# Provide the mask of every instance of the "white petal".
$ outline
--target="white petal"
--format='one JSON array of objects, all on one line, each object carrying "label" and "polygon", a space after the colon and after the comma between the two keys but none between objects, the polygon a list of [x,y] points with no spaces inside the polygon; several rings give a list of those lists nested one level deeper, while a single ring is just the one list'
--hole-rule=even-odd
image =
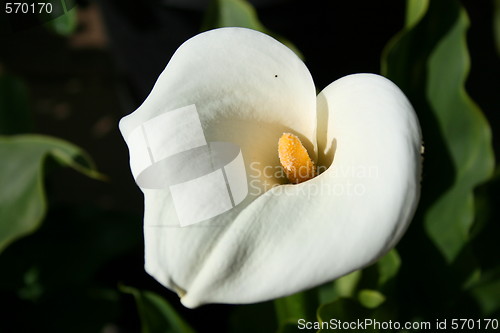
[{"label": "white petal", "polygon": [[328,112],[328,134],[319,146],[322,151],[334,146],[335,154],[333,164],[320,176],[299,185],[287,185],[277,187],[258,198],[239,215],[211,249],[195,279],[192,280],[186,295],[181,299],[184,305],[191,307],[210,302],[239,303],[257,302],[290,294],[315,286],[370,264],[391,248],[399,239],[411,220],[419,197],[420,153],[421,136],[418,121],[408,100],[396,86],[386,79],[376,75],[360,74],[343,78],[330,85],[319,96],[319,113]]},{"label": "white petal", "polygon": [[[168,190],[145,189],[145,218],[146,270],[163,284],[179,293],[185,306],[195,307],[205,303],[250,303],[287,295],[332,279],[368,264],[393,246],[409,223],[418,199],[420,131],[413,110],[402,93],[389,81],[375,75],[354,75],[339,80],[327,88],[318,98],[318,140],[320,162],[331,160],[335,149],[334,162],[328,170],[311,181],[298,185],[279,186],[261,195],[266,179],[272,184],[279,182],[263,173],[265,167],[278,165],[276,146],[278,137],[286,131],[298,134],[312,155],[315,147],[316,101],[312,79],[304,65],[292,52],[271,38],[251,30],[231,28],[207,32],[188,41],[177,51],[144,104],[135,112],[121,121],[120,128],[126,139],[138,125],[163,113],[195,103],[207,141],[228,141],[241,146],[250,181],[256,180],[254,191],[245,201],[234,209],[208,221],[184,228],[179,228],[172,198]],[[348,191],[348,186],[362,186],[363,193],[338,193],[339,188]],[[376,175],[363,176],[355,172],[363,169],[376,170]],[[252,162],[260,163],[259,167],[251,167]]]},{"label": "white petal", "polygon": [[[120,121],[120,129],[125,138],[129,138],[137,127],[163,113],[194,104],[198,112],[205,137],[208,142],[217,141],[231,142],[241,147],[248,177],[254,178],[268,166],[278,166],[277,142],[282,132],[293,132],[299,135],[314,158],[316,147],[316,103],[315,88],[309,71],[293,52],[269,36],[251,30],[238,28],[226,28],[207,32],[190,39],[179,48],[159,78],[150,95],[140,108]],[[208,258],[227,228],[241,211],[264,191],[263,175],[255,184],[246,200],[231,211],[208,221],[186,228],[180,228],[171,194],[168,190],[143,189],[145,196],[145,216],[146,270],[170,289],[189,291]],[[281,182],[274,178],[268,178],[269,186]],[[223,272],[219,272],[219,278],[224,278]],[[226,259],[231,262],[231,252]],[[145,150],[144,159],[149,156]],[[179,140],[189,139],[180,136]]]},{"label": "white petal", "polygon": [[[283,132],[292,131],[299,136],[308,150],[315,158],[316,114],[316,93],[314,83],[308,70],[302,61],[289,49],[274,39],[266,35],[252,30],[240,28],[222,28],[200,34],[187,41],[178,49],[157,81],[150,95],[139,109],[121,120],[120,129],[124,137],[128,137],[135,128],[146,121],[164,112],[195,104],[200,117],[204,132],[207,141],[225,141],[234,143],[241,147],[245,161],[258,161],[262,166],[254,165],[254,169],[272,165],[279,165],[275,143]],[[247,172],[251,168],[247,164]]]}]

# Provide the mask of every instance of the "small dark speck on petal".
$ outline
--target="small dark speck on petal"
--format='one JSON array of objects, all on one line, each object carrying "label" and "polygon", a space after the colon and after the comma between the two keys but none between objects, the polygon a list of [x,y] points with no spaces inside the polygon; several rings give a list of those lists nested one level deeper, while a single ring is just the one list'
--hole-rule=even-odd
[{"label": "small dark speck on petal", "polygon": [[278,75],[275,75],[275,77],[278,77]]}]

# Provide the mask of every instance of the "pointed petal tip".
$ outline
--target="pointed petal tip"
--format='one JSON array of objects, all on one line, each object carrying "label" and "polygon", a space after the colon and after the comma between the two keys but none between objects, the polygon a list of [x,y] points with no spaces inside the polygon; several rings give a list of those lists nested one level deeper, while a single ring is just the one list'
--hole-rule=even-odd
[{"label": "pointed petal tip", "polygon": [[180,299],[181,304],[187,308],[192,309],[198,308],[198,307],[202,305],[202,303],[195,299],[194,299],[186,294],[182,297]]}]

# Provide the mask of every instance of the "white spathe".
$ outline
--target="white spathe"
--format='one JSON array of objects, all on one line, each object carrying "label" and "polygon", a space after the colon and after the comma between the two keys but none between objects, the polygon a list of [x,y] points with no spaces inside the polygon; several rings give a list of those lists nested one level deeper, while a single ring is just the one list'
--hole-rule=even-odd
[{"label": "white spathe", "polygon": [[[357,74],[344,77],[332,83],[317,96],[311,75],[303,63],[291,50],[267,35],[251,30],[239,28],[222,28],[203,33],[185,42],[176,52],[159,78],[150,95],[139,109],[120,120],[120,130],[126,139],[138,126],[164,112],[195,104],[207,141],[232,142],[241,148],[249,182],[249,195],[239,206],[209,220],[184,228],[179,226],[169,189],[142,189],[145,196],[144,234],[146,270],[162,284],[178,293],[184,306],[192,308],[208,303],[252,303],[289,295],[324,283],[372,263],[395,245],[411,221],[419,199],[421,158],[421,133],[415,113],[404,94],[389,80],[375,74]],[[276,143],[283,132],[290,132],[299,136],[313,159],[328,169],[313,179],[298,185],[280,185],[284,180],[271,176],[279,163]]]}]

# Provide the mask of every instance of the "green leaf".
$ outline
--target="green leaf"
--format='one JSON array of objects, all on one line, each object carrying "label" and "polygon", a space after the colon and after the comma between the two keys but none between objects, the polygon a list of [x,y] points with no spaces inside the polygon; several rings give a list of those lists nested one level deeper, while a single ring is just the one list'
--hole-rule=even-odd
[{"label": "green leaf", "polygon": [[65,141],[47,136],[35,135],[21,135],[19,136],[0,136],[0,184],[0,252],[13,241],[34,231],[38,228],[46,213],[46,201],[43,183],[45,162],[48,157],[52,157],[62,165],[70,167],[92,178],[102,178],[95,168],[90,158],[79,148]]},{"label": "green leaf", "polygon": [[412,29],[420,22],[427,12],[429,5],[429,0],[407,0],[405,25],[403,29],[394,36],[386,45],[382,52],[381,61],[381,71],[382,75],[389,77],[393,80],[397,81],[403,91],[408,94],[402,83],[407,79],[403,76],[403,72],[410,69],[410,52],[412,47],[410,33]]},{"label": "green leaf", "polygon": [[500,267],[498,257],[500,250],[500,244],[498,240],[500,233],[500,210],[496,207],[500,198],[500,168],[497,167],[494,177],[487,183],[481,186],[476,192],[476,207],[481,209],[478,214],[481,221],[476,222],[474,226],[476,236],[473,242],[474,247],[474,252],[480,261],[480,266],[463,287],[476,301],[484,317],[490,317],[495,316],[495,311],[500,316]]},{"label": "green leaf", "polygon": [[218,28],[227,27],[241,27],[256,30],[262,32],[271,36],[278,40],[289,48],[303,60],[303,56],[296,46],[285,38],[268,30],[259,20],[256,10],[246,0],[212,0],[211,4],[206,12],[202,27],[202,31]]},{"label": "green leaf", "polygon": [[429,4],[429,0],[408,0],[406,10],[406,17],[405,28],[410,29],[416,25],[423,17],[427,11]]},{"label": "green leaf", "polygon": [[53,9],[51,13],[47,13],[43,12],[40,14],[41,18],[45,23],[45,27],[57,34],[64,36],[68,36],[72,34],[75,30],[77,26],[77,10],[75,6],[74,1],[62,0],[60,1],[52,1]]},{"label": "green leaf", "polygon": [[361,278],[362,273],[361,269],[353,272],[338,279],[334,281],[336,291],[340,297],[352,297],[359,282]]},{"label": "green leaf", "polygon": [[32,121],[30,111],[28,105],[28,95],[27,90],[23,82],[14,76],[3,73],[0,72],[0,135],[7,135],[25,133],[32,130]]},{"label": "green leaf", "polygon": [[383,303],[384,303],[386,299],[384,295],[378,291],[374,290],[362,289],[358,294],[358,299],[360,303],[361,304],[365,307],[371,309],[377,308],[378,307]]},{"label": "green leaf", "polygon": [[217,0],[211,2],[209,9],[207,11],[203,25],[201,30],[208,30],[213,28],[228,27],[243,27],[259,31],[263,31],[266,29],[259,20],[255,9],[247,2],[243,0]]},{"label": "green leaf", "polygon": [[422,9],[414,9],[419,13],[408,17],[413,26],[404,30],[388,46],[384,52],[383,73],[397,84],[407,95],[414,106],[421,122],[425,146],[423,182],[419,216],[423,216],[426,232],[436,245],[448,263],[453,262],[469,241],[471,229],[474,219],[474,188],[489,178],[492,173],[494,163],[491,142],[491,133],[488,123],[478,108],[465,93],[464,85],[469,69],[469,61],[466,43],[466,33],[468,26],[467,15],[458,2],[451,0],[430,2],[426,14],[422,15]]},{"label": "green leaf", "polygon": [[315,310],[318,305],[317,294],[315,289],[308,291],[294,294],[290,296],[277,299],[274,301],[278,324],[280,329],[279,332],[288,332],[291,330],[291,326],[295,325],[296,326],[299,319],[312,320],[315,316]]},{"label": "green leaf", "polygon": [[150,291],[143,291],[127,286],[121,286],[120,288],[123,292],[131,294],[134,296],[142,323],[142,333],[155,333],[159,332],[166,333],[194,333],[195,331],[178,315],[173,307],[162,297]]},{"label": "green leaf", "polygon": [[64,36],[68,36],[72,34],[75,30],[77,26],[77,12],[75,7],[62,15],[46,23],[46,27],[47,27],[52,31],[60,35]]},{"label": "green leaf", "polygon": [[485,273],[481,280],[477,285],[472,288],[470,292],[474,299],[478,302],[485,317],[492,316],[496,312],[500,311],[500,267],[497,267],[489,272]]},{"label": "green leaf", "polygon": [[306,298],[304,293],[297,293],[290,296],[277,299],[274,302],[277,316],[280,326],[285,324],[288,322],[292,322],[297,320],[301,318],[305,318],[307,311],[307,303]]},{"label": "green leaf", "polygon": [[494,160],[491,144],[491,131],[486,119],[467,94],[464,87],[466,78],[469,71],[469,57],[466,45],[466,34],[469,24],[466,12],[461,8],[453,26],[436,47],[430,56],[428,64],[428,75],[427,95],[438,120],[453,162],[456,172],[453,186],[429,209],[425,222],[429,234],[449,262],[453,261],[468,241],[471,227],[474,220],[474,204],[473,191],[476,186],[485,181],[493,174]]},{"label": "green leaf", "polygon": [[372,326],[362,326],[360,327],[354,326],[350,329],[346,329],[342,325],[342,323],[356,323],[360,322],[362,323],[372,318],[373,314],[370,310],[362,306],[354,300],[350,299],[341,298],[333,302],[319,306],[317,313],[317,317],[321,325],[323,325],[318,332],[344,331],[355,332],[373,332],[375,331]]},{"label": "green leaf", "polygon": [[347,275],[341,277],[332,282],[323,285],[317,288],[318,292],[319,303],[322,304],[330,303],[342,297],[345,298],[349,298],[353,297],[360,281],[362,276],[362,270],[358,270],[351,273]]},{"label": "green leaf", "polygon": [[401,265],[401,260],[395,248],[389,252],[377,262],[378,274],[379,274],[378,281],[379,287],[384,285],[397,275],[398,272]]}]

